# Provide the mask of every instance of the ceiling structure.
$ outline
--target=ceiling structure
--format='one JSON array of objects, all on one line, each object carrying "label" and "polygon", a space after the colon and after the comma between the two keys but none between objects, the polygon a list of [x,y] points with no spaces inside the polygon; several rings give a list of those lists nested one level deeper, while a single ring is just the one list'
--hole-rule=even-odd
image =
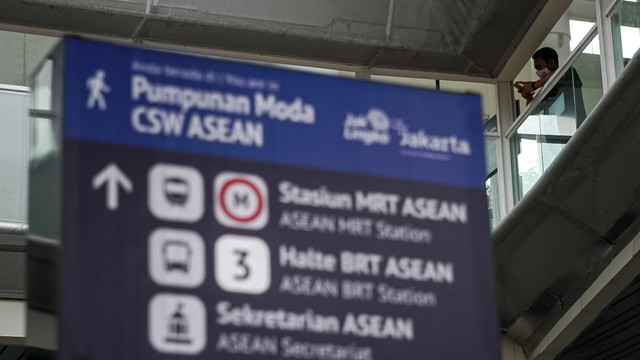
[{"label": "ceiling structure", "polygon": [[[453,74],[479,78],[496,78],[550,0],[308,0],[303,5],[297,0],[1,0],[0,5],[0,23],[57,30],[71,33],[92,34],[161,43],[310,60],[366,68]],[[545,19],[553,26],[562,13],[555,11],[555,18]],[[525,50],[529,56],[536,43]]]}]

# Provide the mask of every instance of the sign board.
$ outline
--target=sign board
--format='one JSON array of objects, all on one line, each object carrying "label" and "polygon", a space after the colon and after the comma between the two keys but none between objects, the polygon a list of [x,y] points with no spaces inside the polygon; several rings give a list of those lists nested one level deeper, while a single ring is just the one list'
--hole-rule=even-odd
[{"label": "sign board", "polygon": [[62,254],[61,359],[258,359],[262,358],[344,360],[498,358],[498,335],[484,181],[483,141],[478,97],[385,85],[72,39],[64,39],[64,224]]}]

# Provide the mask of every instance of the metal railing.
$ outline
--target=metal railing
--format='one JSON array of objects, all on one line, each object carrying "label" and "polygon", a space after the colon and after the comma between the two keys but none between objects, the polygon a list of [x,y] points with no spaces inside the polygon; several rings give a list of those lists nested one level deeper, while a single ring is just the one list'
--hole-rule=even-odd
[{"label": "metal railing", "polygon": [[0,221],[0,235],[26,235],[28,231],[28,224],[22,222],[6,221]]}]

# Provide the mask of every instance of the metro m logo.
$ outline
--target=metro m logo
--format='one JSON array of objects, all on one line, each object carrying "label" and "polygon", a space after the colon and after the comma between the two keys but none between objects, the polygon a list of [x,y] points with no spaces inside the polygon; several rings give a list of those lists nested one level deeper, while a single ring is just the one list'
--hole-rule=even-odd
[{"label": "metro m logo", "polygon": [[222,172],[215,177],[214,184],[214,213],[215,217],[219,223],[227,227],[254,230],[259,230],[265,227],[269,219],[268,202],[268,189],[264,180],[257,175],[232,172]]},{"label": "metro m logo", "polygon": [[243,206],[241,207],[247,208],[249,205],[249,194],[247,193],[241,193],[237,192],[233,194],[234,198],[234,206],[237,207]]}]

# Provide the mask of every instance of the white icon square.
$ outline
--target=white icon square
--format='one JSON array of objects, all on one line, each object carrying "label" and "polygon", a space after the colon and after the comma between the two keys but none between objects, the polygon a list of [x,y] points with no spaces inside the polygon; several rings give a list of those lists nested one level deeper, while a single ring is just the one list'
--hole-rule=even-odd
[{"label": "white icon square", "polygon": [[204,211],[204,183],[201,174],[194,168],[186,166],[160,163],[153,166],[148,175],[148,186],[149,190],[148,199],[148,205],[152,214],[159,219],[163,220],[178,221],[191,223],[196,222],[202,218]]},{"label": "white icon square", "polygon": [[204,243],[200,235],[192,231],[163,228],[158,228],[149,235],[148,248],[149,273],[154,282],[160,285],[190,288],[194,288],[200,286],[204,280],[205,274],[205,254]]},{"label": "white icon square", "polygon": [[235,235],[223,235],[216,241],[214,250],[215,266],[215,278],[218,285],[224,290],[229,292],[253,294],[261,294],[267,291],[271,282],[271,270],[270,251],[268,245],[261,239],[254,237]]},{"label": "white icon square", "polygon": [[258,230],[264,228],[267,223],[269,218],[268,189],[264,180],[256,175],[233,172],[222,172],[214,179],[214,213],[216,218],[219,223],[227,227],[254,230]]},{"label": "white icon square", "polygon": [[205,307],[201,300],[195,296],[163,293],[156,295],[151,299],[148,310],[148,330],[149,340],[154,349],[161,353],[176,354],[187,354],[192,355],[200,353],[206,345],[207,333],[206,325],[207,321]]}]

